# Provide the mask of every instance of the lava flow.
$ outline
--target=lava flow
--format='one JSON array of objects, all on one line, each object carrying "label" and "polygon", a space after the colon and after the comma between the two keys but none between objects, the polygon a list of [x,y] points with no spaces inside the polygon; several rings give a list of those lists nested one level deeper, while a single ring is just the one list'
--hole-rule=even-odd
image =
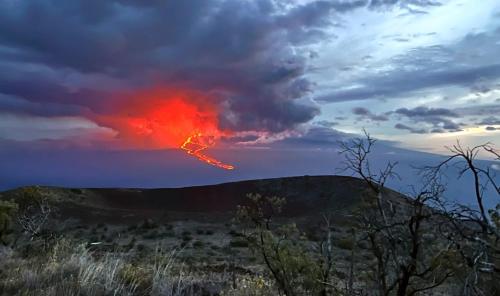
[{"label": "lava flow", "polygon": [[217,167],[228,170],[233,170],[234,166],[227,164],[225,164],[220,161],[216,159],[203,154],[202,151],[208,148],[211,145],[205,144],[201,141],[202,133],[197,133],[187,138],[180,148],[186,151],[190,155],[192,155],[196,157],[200,160]]}]

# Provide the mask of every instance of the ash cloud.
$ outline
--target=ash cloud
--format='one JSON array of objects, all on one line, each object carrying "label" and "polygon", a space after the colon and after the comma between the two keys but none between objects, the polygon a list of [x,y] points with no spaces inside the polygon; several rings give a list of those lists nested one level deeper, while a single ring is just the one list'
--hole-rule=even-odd
[{"label": "ash cloud", "polygon": [[[331,15],[338,9],[348,10],[337,2],[318,1],[282,11],[276,1],[124,1],[70,1],[0,2],[0,71],[11,74],[0,77],[0,94],[18,98],[17,103],[11,100],[8,107],[13,113],[16,109],[52,116],[55,111],[39,108],[34,111],[24,105],[57,104],[57,115],[73,115],[78,108],[97,113],[111,113],[112,100],[120,100],[112,94],[120,91],[159,85],[174,85],[208,93],[216,98],[224,112],[221,116],[222,127],[238,131],[250,130],[283,131],[310,120],[319,113],[318,107],[308,102],[307,97],[311,92],[312,83],[303,77],[307,68],[307,59],[290,47],[297,45],[307,45],[326,37]],[[117,82],[111,86],[108,81]]]}]

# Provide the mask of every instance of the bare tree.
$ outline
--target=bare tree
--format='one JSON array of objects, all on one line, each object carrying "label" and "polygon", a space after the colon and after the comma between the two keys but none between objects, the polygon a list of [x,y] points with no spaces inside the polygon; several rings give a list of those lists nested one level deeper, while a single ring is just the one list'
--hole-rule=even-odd
[{"label": "bare tree", "polygon": [[[474,196],[478,210],[469,212],[471,220],[478,224],[481,228],[482,232],[486,233],[492,230],[487,210],[485,208],[484,202],[486,197],[485,193],[488,187],[491,187],[496,194],[497,202],[499,202],[498,198],[500,194],[500,188],[496,183],[494,170],[493,172],[490,167],[484,168],[478,165],[477,160],[478,154],[482,152],[491,154],[498,160],[500,160],[500,153],[494,148],[493,144],[489,143],[479,145],[472,147],[463,147],[459,141],[454,145],[445,147],[452,154],[435,166],[428,166],[423,169],[424,176],[428,179],[433,179],[438,178],[438,175],[443,173],[443,169],[453,166],[459,169],[457,179],[462,178],[464,174],[469,173],[473,176],[473,180]],[[476,214],[480,214],[478,218]]]},{"label": "bare tree", "polygon": [[355,138],[348,141],[339,142],[341,149],[339,153],[344,156],[343,167],[341,171],[350,173],[362,178],[368,186],[371,191],[377,195],[377,207],[385,222],[387,219],[384,204],[385,202],[383,197],[386,181],[391,178],[399,178],[399,176],[394,170],[398,162],[388,162],[386,166],[378,172],[374,171],[368,159],[368,157],[372,151],[373,145],[377,142],[367,132],[366,130],[363,130],[364,134],[364,138]]},{"label": "bare tree", "polygon": [[[453,232],[447,232],[447,238],[455,244],[465,264],[467,271],[463,278],[463,295],[488,295],[492,292],[487,290],[495,286],[496,279],[500,279],[500,249],[499,245],[500,235],[500,230],[495,222],[495,218],[499,210],[488,210],[485,201],[500,203],[500,189],[496,181],[496,174],[488,167],[482,166],[478,158],[480,153],[491,156],[496,160],[500,160],[500,154],[490,142],[472,147],[464,147],[458,140],[455,145],[446,147],[450,153],[439,165],[423,167],[422,174],[428,180],[440,178],[449,167],[458,169],[457,178],[460,179],[467,175],[471,176],[472,181],[474,205],[470,206],[458,203],[441,205],[442,209],[447,212],[449,224],[453,226]],[[500,293],[499,288],[493,293]]]},{"label": "bare tree", "polygon": [[359,138],[340,143],[341,149],[340,153],[344,156],[344,171],[348,171],[364,180],[368,187],[367,198],[367,207],[363,208],[359,215],[360,229],[369,245],[370,249],[376,260],[374,268],[374,279],[379,295],[414,295],[420,292],[437,288],[453,275],[452,270],[446,264],[445,257],[449,255],[450,245],[444,246],[427,237],[432,237],[431,228],[438,213],[430,208],[429,204],[441,198],[442,187],[430,182],[419,191],[415,192],[413,198],[405,199],[401,202],[391,196],[390,192],[385,186],[387,179],[399,177],[394,170],[397,163],[388,162],[382,169],[375,171],[372,167],[368,158],[376,141],[364,130],[364,138]]},{"label": "bare tree", "polygon": [[320,259],[318,263],[320,271],[320,278],[317,280],[324,285],[320,293],[321,296],[325,296],[328,295],[327,287],[329,287],[328,283],[330,282],[331,274],[334,266],[333,253],[334,255],[333,246],[333,233],[332,229],[333,227],[330,215],[326,214],[322,215],[324,225],[323,226],[325,235],[319,242],[314,250],[319,254]]}]

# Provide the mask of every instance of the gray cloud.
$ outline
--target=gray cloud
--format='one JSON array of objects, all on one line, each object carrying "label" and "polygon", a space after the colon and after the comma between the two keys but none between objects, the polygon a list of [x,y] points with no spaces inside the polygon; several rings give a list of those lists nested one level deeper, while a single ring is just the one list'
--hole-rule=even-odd
[{"label": "gray cloud", "polygon": [[477,123],[479,125],[500,125],[500,119],[494,116],[490,116],[483,119],[483,120]]},{"label": "gray cloud", "polygon": [[388,119],[388,117],[384,115],[380,114],[375,114],[373,113],[369,110],[363,107],[357,107],[352,109],[353,114],[360,116],[362,118],[368,119],[374,121],[387,121]]},{"label": "gray cloud", "polygon": [[33,115],[42,116],[58,116],[79,115],[88,111],[83,107],[75,105],[61,104],[46,102],[45,103],[31,102],[21,98],[12,96],[4,95],[0,93],[0,112],[7,113],[13,113]]},{"label": "gray cloud", "polygon": [[416,129],[406,125],[405,124],[397,123],[394,127],[397,129],[403,130],[407,130],[412,133],[420,134],[424,134],[429,132],[428,131],[424,129]]},{"label": "gray cloud", "polygon": [[[455,118],[460,117],[457,113],[449,109],[443,108],[431,108],[424,106],[420,106],[412,109],[400,108],[388,114],[394,114],[406,117],[415,123],[422,123],[431,125],[434,128],[430,131],[433,133],[461,131],[461,124],[453,122],[449,117]],[[427,133],[427,130],[423,129],[415,129],[411,128],[406,125],[397,123],[395,128],[400,129],[408,130],[413,133]]]},{"label": "gray cloud", "polygon": [[442,4],[438,1],[428,0],[409,0],[405,1],[397,0],[371,0],[370,2],[370,6],[374,7],[392,5],[398,4],[403,7],[407,7],[410,5],[419,6],[417,7],[438,6]]},{"label": "gray cloud", "polygon": [[409,70],[395,70],[385,74],[371,77],[362,78],[360,81],[364,86],[355,88],[348,90],[338,90],[316,99],[322,102],[336,102],[377,98],[392,98],[398,95],[405,94],[433,87],[439,87],[453,85],[458,85],[472,87],[475,80],[479,77],[490,79],[500,78],[500,64],[494,64],[485,66],[477,67],[472,66],[468,67],[450,67],[450,69],[428,69],[423,71]]},{"label": "gray cloud", "polygon": [[420,106],[412,109],[405,108],[401,108],[397,109],[394,113],[404,115],[411,118],[420,117],[429,117],[440,116],[452,117],[456,117],[460,116],[456,113],[449,109],[443,108],[431,108],[424,106]]},{"label": "gray cloud", "polygon": [[440,128],[435,128],[430,131],[432,133],[445,133],[446,131]]},{"label": "gray cloud", "polygon": [[489,126],[485,127],[485,130],[490,131],[495,131],[499,129],[497,128],[492,126]]},{"label": "gray cloud", "polygon": [[471,92],[483,92],[492,88],[500,77],[500,64],[494,62],[500,50],[500,44],[496,42],[500,36],[500,30],[495,31],[468,35],[457,43],[447,46],[438,45],[425,47],[419,47],[390,59],[384,65],[390,64],[389,70],[383,70],[383,67],[375,71],[368,69],[361,69],[359,75],[353,81],[353,87],[346,88],[345,80],[332,91],[317,98],[317,101],[326,103],[381,98],[389,99],[401,97],[403,95],[413,94],[434,88],[445,87],[452,85],[470,89]]},{"label": "gray cloud", "polygon": [[338,123],[338,122],[331,121],[325,120],[319,120],[321,121],[316,121],[312,123],[314,124],[322,127],[331,128],[339,124]]},{"label": "gray cloud", "polygon": [[277,148],[288,148],[292,149],[311,148],[330,148],[334,149],[338,148],[338,143],[340,141],[353,136],[352,134],[347,134],[331,128],[323,127],[312,127],[304,133],[300,135],[293,136],[271,143],[270,146]]}]

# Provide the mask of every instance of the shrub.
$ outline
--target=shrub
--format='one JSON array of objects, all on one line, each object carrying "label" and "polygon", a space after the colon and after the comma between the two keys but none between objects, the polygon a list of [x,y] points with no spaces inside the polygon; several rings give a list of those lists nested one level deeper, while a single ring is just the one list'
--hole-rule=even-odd
[{"label": "shrub", "polygon": [[151,229],[158,228],[159,226],[154,220],[150,219],[146,219],[142,224],[142,226],[141,227],[145,229]]},{"label": "shrub", "polygon": [[147,290],[152,284],[152,272],[144,267],[139,266],[132,264],[128,263],[123,266],[119,272],[119,277],[126,285],[130,286],[134,286],[141,290]]},{"label": "shrub", "polygon": [[18,206],[15,202],[11,201],[6,201],[0,200],[0,244],[7,245],[10,241],[10,235],[12,232],[13,221],[13,217],[18,210]]},{"label": "shrub", "polygon": [[182,240],[186,242],[190,241],[194,238],[192,236],[188,235],[183,235]]},{"label": "shrub", "polygon": [[353,240],[349,238],[343,238],[338,240],[334,243],[340,248],[346,250],[351,250],[354,248],[354,244],[355,244]]},{"label": "shrub", "polygon": [[79,195],[82,194],[83,194],[83,190],[81,189],[74,188],[76,189],[70,189],[71,192]]},{"label": "shrub", "polygon": [[229,287],[223,291],[222,295],[244,296],[248,295],[272,296],[277,294],[273,287],[273,281],[260,275],[254,276],[250,275],[246,275],[239,278],[235,281],[235,287]]},{"label": "shrub", "polygon": [[248,241],[247,241],[243,239],[232,239],[229,244],[231,247],[238,248],[247,248],[249,245]]},{"label": "shrub", "polygon": [[229,231],[228,234],[234,237],[243,237],[243,234],[238,232],[233,229]]},{"label": "shrub", "polygon": [[175,237],[175,232],[173,231],[167,231],[162,235],[165,237]]},{"label": "shrub", "polygon": [[[279,289],[283,291],[285,295],[310,295],[317,294],[326,295],[325,277],[331,269],[331,265],[324,265],[322,254],[311,254],[307,246],[309,242],[295,224],[278,225],[273,223],[275,215],[280,213],[285,200],[278,197],[265,197],[258,194],[248,194],[250,205],[238,206],[236,216],[236,220],[244,230],[245,235],[243,239],[256,255],[260,256],[272,275]],[[234,239],[230,242],[230,246],[240,246],[239,240]]]},{"label": "shrub", "polygon": [[153,230],[151,231],[150,231],[142,235],[143,238],[146,239],[153,239],[157,238],[159,234],[158,230]]},{"label": "shrub", "polygon": [[197,248],[201,248],[205,246],[203,245],[205,245],[203,241],[198,240],[194,242],[193,243],[193,247]]}]

